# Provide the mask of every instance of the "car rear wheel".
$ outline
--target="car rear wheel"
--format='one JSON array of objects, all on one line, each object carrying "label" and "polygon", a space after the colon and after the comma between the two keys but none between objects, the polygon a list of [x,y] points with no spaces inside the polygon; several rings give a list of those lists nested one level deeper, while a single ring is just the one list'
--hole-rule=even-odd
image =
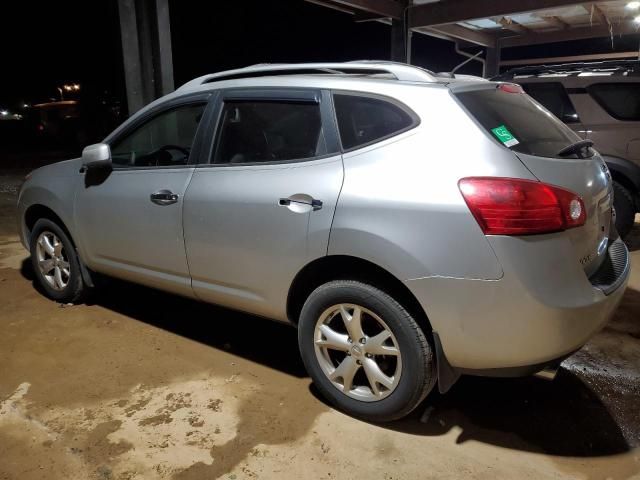
[{"label": "car rear wheel", "polygon": [[421,402],[434,386],[436,377],[434,350],[415,320],[398,302],[381,290],[361,282],[342,280],[327,283],[314,290],[305,303],[300,316],[298,340],[303,361],[317,388],[333,405],[351,415],[372,421],[391,421],[407,415]]},{"label": "car rear wheel", "polygon": [[616,214],[616,228],[620,236],[623,238],[630,232],[634,224],[635,218],[635,207],[632,194],[622,185],[615,181],[613,182],[614,192],[614,206]]},{"label": "car rear wheel", "polygon": [[31,262],[37,280],[47,296],[56,301],[64,303],[77,302],[82,299],[87,290],[82,278],[79,261],[74,245],[62,228],[55,223],[47,219],[39,219],[35,224],[32,230],[30,242]]}]

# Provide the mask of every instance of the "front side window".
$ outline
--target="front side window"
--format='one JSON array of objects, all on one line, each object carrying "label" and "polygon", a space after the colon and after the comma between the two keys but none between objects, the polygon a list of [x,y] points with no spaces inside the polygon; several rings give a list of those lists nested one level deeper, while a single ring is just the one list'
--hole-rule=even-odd
[{"label": "front side window", "polygon": [[117,139],[111,146],[112,160],[115,167],[145,167],[176,166],[187,165],[194,138],[205,108],[205,104],[192,104],[173,109],[159,114],[122,138]]},{"label": "front side window", "polygon": [[409,113],[399,106],[389,101],[374,97],[348,94],[334,94],[334,103],[342,145],[344,149],[348,150],[376,142],[402,132],[414,126],[417,122]]},{"label": "front side window", "polygon": [[522,86],[526,93],[532,97],[565,123],[578,123],[579,119],[575,109],[563,85],[558,82],[546,82],[544,83],[524,83]]},{"label": "front side window", "polygon": [[605,111],[615,119],[629,121],[640,121],[640,83],[603,83],[599,84],[594,84],[588,87],[588,92],[602,107]]},{"label": "front side window", "polygon": [[225,101],[222,113],[214,159],[215,164],[233,164],[277,162],[310,159],[328,153],[322,126],[320,105],[316,103],[289,101],[269,101],[239,100],[237,101]]}]

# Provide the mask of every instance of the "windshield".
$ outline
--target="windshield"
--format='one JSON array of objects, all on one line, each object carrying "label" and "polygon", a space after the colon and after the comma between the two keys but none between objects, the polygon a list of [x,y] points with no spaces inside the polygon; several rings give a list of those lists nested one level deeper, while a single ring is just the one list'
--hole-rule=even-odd
[{"label": "windshield", "polygon": [[[456,93],[457,97],[468,111],[489,134],[505,146],[517,152],[536,156],[557,158],[561,158],[559,152],[580,140],[579,136],[570,129],[540,104],[524,93],[520,93],[520,88],[515,85],[498,85],[494,88],[477,90]],[[593,155],[593,151],[588,149],[587,156]]]}]

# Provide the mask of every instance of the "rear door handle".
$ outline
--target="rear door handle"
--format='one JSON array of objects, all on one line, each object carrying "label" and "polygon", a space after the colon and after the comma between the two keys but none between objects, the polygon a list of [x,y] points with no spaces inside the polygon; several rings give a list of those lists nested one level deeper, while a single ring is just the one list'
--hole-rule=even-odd
[{"label": "rear door handle", "polygon": [[154,193],[150,195],[150,200],[154,203],[161,206],[170,205],[178,202],[179,195],[174,193],[169,190],[164,189]]}]

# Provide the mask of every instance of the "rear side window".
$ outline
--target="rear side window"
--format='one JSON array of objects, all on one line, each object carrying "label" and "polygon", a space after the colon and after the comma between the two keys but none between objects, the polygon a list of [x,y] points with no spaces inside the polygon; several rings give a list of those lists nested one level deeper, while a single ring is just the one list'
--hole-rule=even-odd
[{"label": "rear side window", "polygon": [[498,87],[457,93],[457,97],[466,109],[489,134],[508,148],[521,153],[545,157],[559,158],[558,153],[566,147],[580,140],[576,134],[541,105],[528,96],[522,93],[511,93]]},{"label": "rear side window", "polygon": [[323,131],[319,104],[275,101],[227,101],[224,105],[214,160],[218,164],[230,163],[234,164],[275,162],[310,159],[328,153]]},{"label": "rear side window", "polygon": [[578,123],[579,119],[574,107],[563,85],[558,82],[551,82],[547,83],[535,83],[521,84],[526,93],[532,97],[550,111],[557,117],[565,123]]},{"label": "rear side window", "polygon": [[356,148],[379,141],[412,128],[418,123],[416,118],[398,105],[390,101],[375,97],[350,94],[334,94],[334,102],[340,135],[343,149],[348,150]]},{"label": "rear side window", "polygon": [[614,118],[619,120],[634,121],[640,121],[640,83],[604,83],[591,85],[587,89],[588,93],[595,99],[606,112]]}]

